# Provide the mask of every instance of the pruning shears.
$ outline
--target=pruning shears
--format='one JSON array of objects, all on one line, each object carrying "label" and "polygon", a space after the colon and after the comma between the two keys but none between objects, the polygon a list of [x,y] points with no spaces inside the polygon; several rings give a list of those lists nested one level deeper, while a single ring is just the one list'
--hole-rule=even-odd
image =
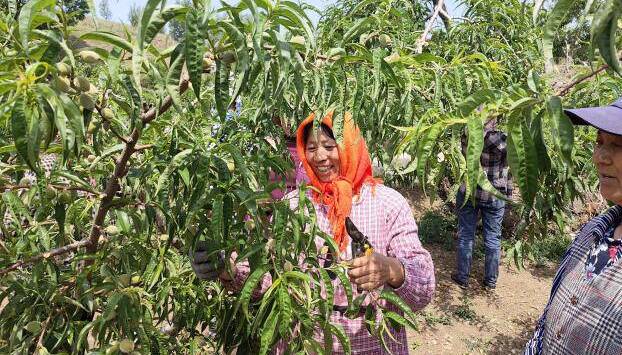
[{"label": "pruning shears", "polygon": [[369,256],[375,251],[369,241],[368,237],[361,233],[349,217],[346,217],[345,224],[347,233],[348,233],[352,240],[352,251],[353,257]]}]

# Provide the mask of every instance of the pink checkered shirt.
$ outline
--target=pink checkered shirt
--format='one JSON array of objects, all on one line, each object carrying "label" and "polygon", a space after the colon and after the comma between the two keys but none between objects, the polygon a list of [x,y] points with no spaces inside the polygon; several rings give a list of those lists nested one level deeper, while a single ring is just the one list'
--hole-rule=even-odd
[{"label": "pink checkered shirt", "polygon": [[[435,288],[435,280],[433,263],[429,253],[422,246],[419,240],[415,220],[406,199],[398,192],[383,185],[377,185],[373,193],[371,186],[367,185],[362,188],[359,200],[353,202],[350,217],[359,230],[368,237],[376,252],[399,259],[404,266],[405,278],[403,285],[394,290],[415,311],[423,308],[431,301]],[[350,339],[352,352],[356,354],[382,354],[382,345],[368,333],[362,316],[354,319],[350,319],[334,310],[330,322],[342,326]],[[387,339],[392,354],[408,354],[408,347],[405,329],[392,332],[397,342]],[[233,281],[225,284],[229,289],[240,290],[249,273],[248,263],[241,263],[237,265],[238,271]],[[324,232],[330,234],[331,229],[327,216],[328,206],[315,204],[318,226]],[[338,279],[333,281],[335,290],[334,301],[335,305],[347,305],[347,299],[343,288]],[[256,290],[256,296],[260,296],[271,285],[271,279],[268,274],[262,282],[261,289]],[[286,195],[293,209],[297,207],[297,190]],[[343,353],[340,342],[335,338],[333,342],[333,353]],[[342,258],[351,259],[351,249],[347,248]],[[324,240],[317,237],[316,242],[318,249],[324,244]],[[274,352],[281,353],[284,349],[283,344],[279,344]],[[321,335],[318,331],[316,338],[321,341]],[[354,298],[359,294],[354,288]]]}]

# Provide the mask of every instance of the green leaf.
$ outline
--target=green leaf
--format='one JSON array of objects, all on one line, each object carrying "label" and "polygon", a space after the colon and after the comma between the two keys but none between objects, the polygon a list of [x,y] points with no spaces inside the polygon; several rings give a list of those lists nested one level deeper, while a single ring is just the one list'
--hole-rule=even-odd
[{"label": "green leaf", "polygon": [[151,18],[145,31],[144,32],[144,37],[143,41],[146,43],[150,43],[157,35],[161,31],[165,24],[174,18],[180,18],[188,12],[189,8],[182,6],[175,5],[166,8],[161,11],[155,12]]},{"label": "green leaf", "polygon": [[272,343],[274,338],[274,335],[279,318],[279,313],[274,311],[270,312],[270,313],[265,323],[261,332],[260,345],[259,354],[263,355],[268,353],[269,347]]},{"label": "green leaf", "polygon": [[141,78],[141,70],[143,59],[143,54],[145,46],[145,41],[147,32],[154,13],[156,9],[162,2],[161,0],[148,0],[143,9],[140,23],[137,28],[136,41],[133,49],[132,58],[132,69],[134,81],[138,86],[137,89],[139,93],[142,93]]},{"label": "green leaf", "polygon": [[352,302],[353,294],[352,285],[348,277],[342,269],[339,268],[332,271],[336,274],[340,281],[344,289],[347,299],[349,307],[351,304],[352,306]]},{"label": "green leaf", "polygon": [[250,275],[245,282],[244,286],[240,292],[240,296],[238,300],[238,304],[237,308],[241,306],[243,312],[247,319],[250,319],[250,315],[248,309],[252,293],[263,278],[263,276],[267,273],[269,269],[269,265],[259,265]]},{"label": "green leaf", "polygon": [[216,60],[216,70],[214,80],[214,91],[216,108],[219,115],[221,121],[224,121],[227,113],[228,107],[228,103],[230,102],[229,91],[229,78],[230,66],[218,58]]},{"label": "green leaf", "polygon": [[542,116],[540,113],[531,124],[530,131],[537,153],[540,177],[551,169],[551,162],[549,156],[542,129]]},{"label": "green leaf", "polygon": [[279,323],[279,331],[280,335],[284,338],[288,336],[290,332],[292,319],[293,319],[293,313],[291,297],[288,292],[286,285],[282,285],[279,289],[278,293],[279,307],[281,316],[281,320]]},{"label": "green leaf", "polygon": [[501,93],[500,91],[492,89],[483,89],[473,94],[468,97],[458,105],[455,115],[459,117],[466,117],[469,115],[482,104],[489,103],[499,97]]},{"label": "green leaf", "polygon": [[34,14],[35,15],[45,8],[50,7],[55,5],[56,1],[54,0],[32,0],[25,3],[22,7],[19,13],[18,21],[19,25],[19,33],[22,46],[24,50],[29,51],[29,43],[28,45],[31,30],[31,26]]},{"label": "green leaf", "polygon": [[314,31],[311,26],[311,22],[307,16],[305,12],[298,4],[291,1],[281,1],[275,13],[288,19],[294,24],[298,26],[289,29],[291,30],[294,29],[303,28],[306,38],[311,46],[311,48],[315,48],[316,44],[316,39],[314,33]]},{"label": "green leaf", "polygon": [[330,312],[332,311],[332,307],[334,303],[334,287],[331,280],[329,275],[326,269],[320,268],[319,271],[324,285],[324,289],[326,293],[326,302],[327,306],[326,308],[327,314],[325,314],[326,319],[330,319]]},{"label": "green leaf", "polygon": [[117,47],[128,52],[132,52],[132,45],[126,40],[122,38],[116,34],[111,32],[101,31],[91,31],[93,32],[88,32],[81,35],[79,39],[101,42]]},{"label": "green leaf", "polygon": [[476,192],[478,177],[481,169],[480,160],[484,145],[484,129],[481,115],[471,115],[467,122],[467,129],[468,143],[466,153],[467,175],[468,196],[474,197]]},{"label": "green leaf", "polygon": [[576,0],[558,0],[550,12],[543,29],[543,36],[542,41],[543,53],[545,61],[545,70],[547,73],[551,71],[554,65],[553,50],[553,43],[555,38],[558,34],[563,21],[571,10]]},{"label": "green leaf", "polygon": [[29,154],[29,146],[30,142],[28,128],[29,124],[29,120],[26,116],[25,101],[25,96],[18,96],[15,100],[11,114],[11,130],[16,150],[22,159],[27,163],[30,168],[35,171],[37,170],[36,161],[32,160],[31,154]]},{"label": "green leaf", "polygon": [[182,165],[189,156],[193,153],[193,149],[185,149],[174,156],[170,163],[167,166],[163,173],[159,176],[157,185],[156,190],[156,196],[161,189],[165,186],[165,184],[169,183],[170,175]]},{"label": "green leaf", "polygon": [[67,43],[62,36],[58,33],[54,31],[50,30],[33,30],[32,33],[36,34],[60,46],[66,54],[69,59],[71,66],[75,68],[75,59],[72,51],[69,47]]},{"label": "green leaf", "polygon": [[340,342],[342,346],[343,350],[345,354],[351,354],[352,352],[350,340],[346,333],[345,332],[342,325],[329,323],[329,326],[330,332],[336,336]]},{"label": "green leaf", "polygon": [[170,60],[169,70],[166,76],[166,88],[167,92],[171,97],[174,105],[180,115],[182,113],[181,104],[181,100],[179,92],[179,83],[182,72],[185,59],[185,50],[184,45],[185,44],[181,43],[176,46],[171,55]]},{"label": "green leaf", "polygon": [[15,193],[11,191],[7,191],[2,194],[2,199],[8,207],[14,218],[15,222],[19,224],[22,218],[26,218],[31,225],[34,222],[27,208],[19,197]]},{"label": "green leaf", "polygon": [[622,67],[618,55],[616,43],[616,33],[618,29],[618,19],[620,15],[622,4],[621,0],[610,0],[605,3],[594,16],[591,32],[592,43],[597,46],[601,55],[607,64],[616,72],[622,76]]},{"label": "green leaf", "polygon": [[523,202],[526,206],[531,207],[533,203],[538,187],[538,181],[537,152],[526,124],[521,111],[511,115],[508,124],[508,153],[507,151],[508,160],[512,173],[515,178],[520,190]]},{"label": "green leaf", "polygon": [[383,313],[385,317],[390,319],[405,327],[410,327],[412,330],[419,331],[417,323],[408,318],[404,317],[397,313],[390,311],[385,311]]},{"label": "green leaf", "polygon": [[80,155],[81,147],[85,134],[84,120],[79,108],[74,101],[69,98],[66,94],[63,94],[58,97],[63,109],[67,122],[71,128],[71,130],[73,133],[75,141],[73,148],[75,149],[76,155]]},{"label": "green leaf", "polygon": [[388,289],[384,289],[381,293],[379,297],[380,298],[388,301],[399,308],[407,316],[414,320],[416,317],[411,307],[394,292]]},{"label": "green leaf", "polygon": [[572,159],[572,151],[574,143],[574,126],[568,117],[563,113],[561,99],[556,96],[552,96],[547,103],[547,111],[552,131],[553,140],[557,149],[560,153],[564,161],[570,168],[573,164]]},{"label": "green leaf", "polygon": [[223,219],[223,196],[220,194],[215,196],[215,198],[212,204],[211,215],[211,222],[210,220],[212,237],[214,237],[217,241],[222,242],[224,234],[223,225],[224,224]]},{"label": "green leaf", "polygon": [[340,47],[345,48],[351,39],[359,35],[370,27],[376,24],[376,19],[373,15],[369,17],[365,17],[360,19],[353,25],[352,25],[344,35],[341,42]]},{"label": "green leaf", "polygon": [[200,30],[200,19],[198,15],[195,11],[189,11],[186,15],[185,49],[186,65],[188,70],[194,93],[199,100],[200,98],[201,83],[203,68],[203,41]]},{"label": "green leaf", "polygon": [[246,44],[246,39],[243,33],[239,29],[228,22],[224,21],[220,21],[219,24],[227,33],[233,42],[237,59],[236,62],[236,72],[238,73],[235,82],[233,93],[227,105],[231,105],[243,89],[249,78],[249,70],[250,58]]}]

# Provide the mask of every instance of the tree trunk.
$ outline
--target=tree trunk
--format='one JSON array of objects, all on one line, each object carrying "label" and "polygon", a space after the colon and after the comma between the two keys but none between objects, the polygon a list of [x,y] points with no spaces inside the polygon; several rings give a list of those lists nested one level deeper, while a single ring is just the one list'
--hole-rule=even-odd
[{"label": "tree trunk", "polygon": [[[439,14],[442,20],[446,30],[449,31],[451,27],[451,19],[447,10],[446,4],[442,4],[442,10]],[[432,0],[433,8],[434,9],[438,4],[439,0]]]}]

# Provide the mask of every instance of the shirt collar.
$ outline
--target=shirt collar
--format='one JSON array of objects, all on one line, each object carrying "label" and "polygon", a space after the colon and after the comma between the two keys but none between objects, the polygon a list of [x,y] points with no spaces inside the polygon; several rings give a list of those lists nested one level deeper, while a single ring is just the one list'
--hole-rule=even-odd
[{"label": "shirt collar", "polygon": [[606,212],[595,218],[595,225],[593,229],[592,234],[596,243],[600,243],[604,237],[608,236],[608,231],[617,226],[621,222],[622,218],[622,206],[616,205],[607,210]]}]

